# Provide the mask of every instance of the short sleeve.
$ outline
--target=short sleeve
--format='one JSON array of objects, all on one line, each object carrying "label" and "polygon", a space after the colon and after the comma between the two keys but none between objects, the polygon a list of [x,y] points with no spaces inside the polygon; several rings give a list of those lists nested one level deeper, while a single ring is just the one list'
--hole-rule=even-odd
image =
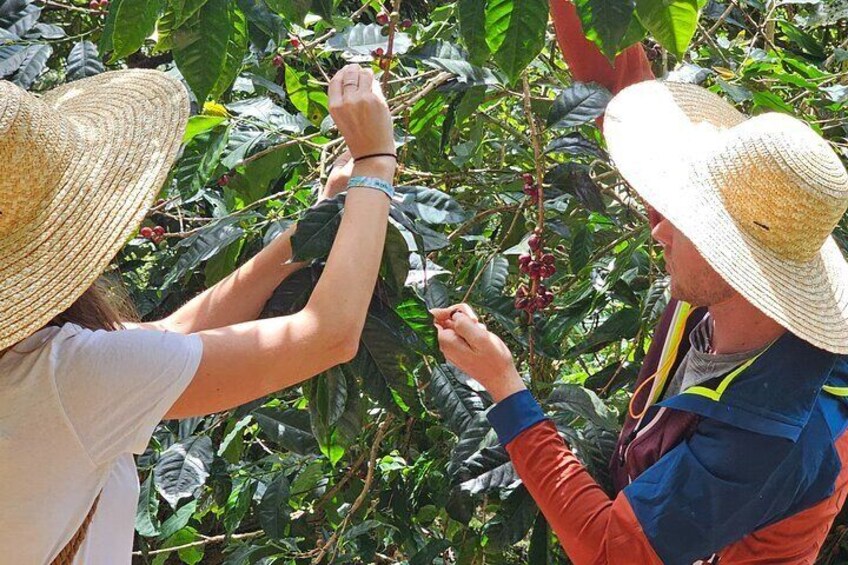
[{"label": "short sleeve", "polygon": [[143,329],[129,329],[116,331],[90,330],[67,323],[53,340],[51,353],[54,366],[54,377],[59,398],[71,425],[94,463],[98,465],[126,452],[143,453],[155,428],[194,377],[202,357],[202,339],[198,336]]}]

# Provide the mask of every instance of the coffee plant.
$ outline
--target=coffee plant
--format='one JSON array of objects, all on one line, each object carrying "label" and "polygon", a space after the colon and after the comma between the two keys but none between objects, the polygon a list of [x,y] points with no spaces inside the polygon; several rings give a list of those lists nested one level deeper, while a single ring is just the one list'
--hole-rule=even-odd
[{"label": "coffee plant", "polygon": [[[493,401],[477,383],[444,361],[438,350],[428,308],[466,300],[508,342],[529,385],[575,451],[602,485],[629,392],[668,294],[661,253],[652,245],[644,210],[610,163],[597,122],[612,94],[596,84],[575,82],[560,53],[544,0],[3,0],[0,4],[0,76],[35,92],[116,68],[159,68],[183,80],[192,94],[192,115],[184,135],[185,148],[144,225],[119,255],[110,274],[122,278],[144,318],[163,317],[200,291],[222,279],[296,221],[295,258],[309,264],[278,287],[262,315],[284,315],[302,308],[320,275],[344,210],[344,195],[316,204],[316,196],[343,146],[327,113],[327,82],[348,61],[373,66],[387,94],[395,122],[400,165],[381,271],[356,358],[300,386],[222,414],[161,424],[139,463],[141,485],[134,560],[139,563],[279,563],[540,564],[568,562],[484,417]],[[627,46],[641,41],[658,76],[701,84],[726,97],[746,113],[791,112],[805,119],[844,155],[848,155],[848,3],[841,0],[575,0],[587,36],[610,58]],[[821,553],[823,563],[848,561],[848,515],[841,515]],[[842,226],[836,236],[843,245],[848,234]]]}]

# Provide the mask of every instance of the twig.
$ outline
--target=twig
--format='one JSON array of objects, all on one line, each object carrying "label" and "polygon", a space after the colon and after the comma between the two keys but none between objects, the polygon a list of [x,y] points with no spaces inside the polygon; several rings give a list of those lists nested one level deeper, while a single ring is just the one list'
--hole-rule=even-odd
[{"label": "twig", "polygon": [[98,8],[97,10],[88,8],[80,7],[72,5],[65,4],[58,2],[50,0],[35,0],[38,2],[47,6],[63,9],[71,11],[77,11],[85,13],[94,13],[98,14],[103,13]]},{"label": "twig", "polygon": [[[384,72],[382,78],[382,85],[384,93],[388,91],[388,85],[391,74],[391,61],[393,60],[394,48],[394,42],[399,16],[399,12],[402,0],[394,0],[394,5],[393,10],[390,16],[388,35],[387,50],[384,58],[381,59],[381,66]],[[384,65],[383,61],[388,61]]]},{"label": "twig", "polygon": [[384,421],[379,428],[375,436],[371,449],[367,474],[362,490],[346,514],[341,524],[330,537],[325,544],[313,552],[308,553],[309,558],[314,556],[312,561],[313,565],[320,563],[324,556],[330,548],[334,546],[339,537],[346,527],[351,517],[356,513],[363,503],[368,495],[374,478],[374,471],[378,454],[384,437],[394,418],[392,414],[388,413]]},{"label": "twig", "polygon": [[[177,546],[150,551],[145,554],[149,555],[154,555],[176,551],[221,542],[227,540],[235,540],[250,539],[261,536],[266,532],[262,530],[239,534],[235,534],[228,536],[225,534],[207,537],[201,540]],[[144,554],[140,551],[136,551],[131,554],[138,557]]]}]

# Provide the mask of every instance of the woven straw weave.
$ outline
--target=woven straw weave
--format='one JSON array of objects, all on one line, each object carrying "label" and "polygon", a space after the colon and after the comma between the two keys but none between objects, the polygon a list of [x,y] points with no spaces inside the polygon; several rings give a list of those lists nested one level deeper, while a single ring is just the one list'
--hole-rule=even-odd
[{"label": "woven straw weave", "polygon": [[803,121],[783,113],[770,112],[747,118],[713,92],[691,84],[657,81],[648,81],[625,88],[610,103],[606,112],[604,132],[613,161],[633,189],[690,239],[703,257],[738,292],[761,311],[799,337],[820,348],[839,354],[848,354],[848,264],[831,234],[848,207],[848,172],[835,150]]},{"label": "woven straw weave", "polygon": [[8,82],[0,81],[0,317],[0,350],[23,339],[72,304],[92,284],[140,224],[159,191],[179,151],[189,109],[187,92],[180,82],[157,71],[135,69],[105,73],[60,86],[38,98]]}]

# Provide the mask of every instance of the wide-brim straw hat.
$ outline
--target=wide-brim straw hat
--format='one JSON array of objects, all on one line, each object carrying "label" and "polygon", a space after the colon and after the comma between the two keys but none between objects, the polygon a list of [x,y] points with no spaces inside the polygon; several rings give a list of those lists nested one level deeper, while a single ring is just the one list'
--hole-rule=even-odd
[{"label": "wide-brim straw hat", "polygon": [[696,85],[654,80],[627,87],[614,97],[607,108],[604,130],[611,158],[628,184],[646,201],[689,238],[709,264],[750,303],[798,337],[822,349],[841,354],[848,354],[848,264],[831,234],[848,206],[848,172],[833,148],[806,123],[783,113],[770,112],[748,118],[715,93]]},{"label": "wide-brim straw hat", "polygon": [[139,226],[165,180],[179,150],[189,112],[188,93],[179,81],[153,70],[130,70],[105,73],[63,85],[37,97],[8,82],[0,81],[0,320],[0,351],[35,332],[68,307],[88,289]]}]

